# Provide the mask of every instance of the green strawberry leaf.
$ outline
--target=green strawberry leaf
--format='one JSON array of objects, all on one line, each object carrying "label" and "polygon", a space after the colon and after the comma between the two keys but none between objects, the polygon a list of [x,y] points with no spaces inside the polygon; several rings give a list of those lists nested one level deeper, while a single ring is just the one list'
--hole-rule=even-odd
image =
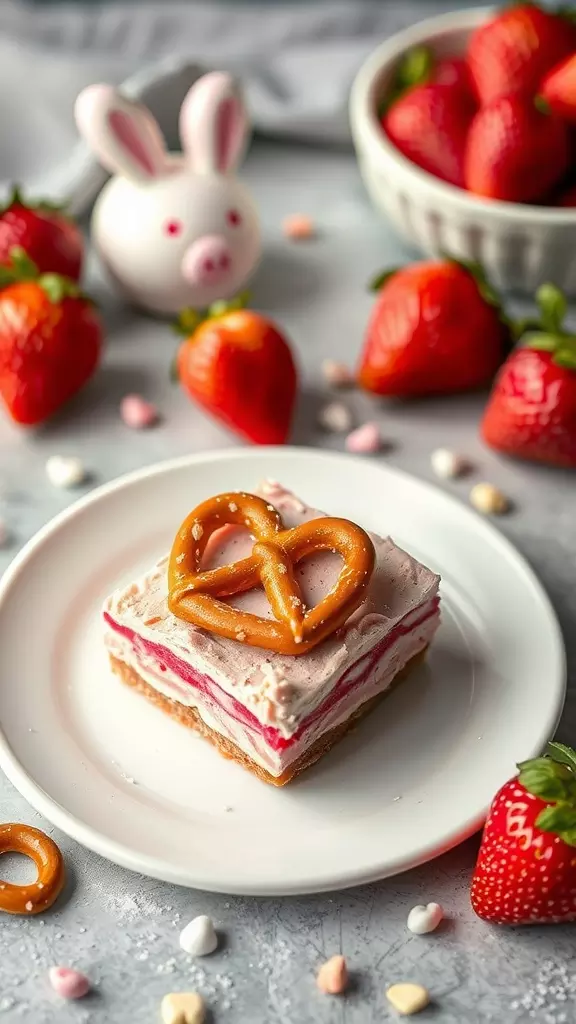
[{"label": "green strawberry leaf", "polygon": [[371,279],[368,285],[368,290],[375,292],[379,291],[387,281],[397,273],[400,268],[396,267],[381,272]]},{"label": "green strawberry leaf", "polygon": [[180,311],[176,320],[172,325],[174,332],[180,336],[190,336],[207,317],[207,311],[203,310],[202,311],[196,310],[191,307],[187,307]]},{"label": "green strawberry leaf", "polygon": [[576,370],[576,345],[562,345],[562,342],[554,354],[553,361],[559,366],[571,370]]},{"label": "green strawberry leaf", "polygon": [[559,342],[559,335],[550,334],[540,331],[531,332],[522,337],[522,345],[526,347],[542,351],[555,352]]},{"label": "green strawberry leaf", "polygon": [[551,805],[543,809],[538,816],[535,823],[540,830],[557,834],[574,830],[576,833],[576,806],[568,804],[561,804]]},{"label": "green strawberry leaf", "polygon": [[62,302],[65,298],[77,298],[83,295],[77,283],[68,278],[58,274],[52,273],[47,273],[41,275],[38,279],[38,283],[53,304],[57,305]]},{"label": "green strawberry leaf", "polygon": [[426,82],[430,77],[434,64],[433,54],[429,48],[423,45],[418,45],[409,50],[403,57],[396,72],[396,81],[402,88],[409,88]]},{"label": "green strawberry leaf", "polygon": [[545,752],[547,756],[558,763],[568,766],[576,775],[576,751],[570,747],[557,741],[550,741],[547,745]]},{"label": "green strawberry leaf", "polygon": [[520,783],[530,793],[544,800],[553,802],[566,801],[576,801],[576,778],[568,767],[547,757],[540,757],[523,763],[518,766]]},{"label": "green strawberry leaf", "polygon": [[56,203],[46,199],[42,199],[35,201],[25,199],[22,193],[19,185],[13,185],[9,194],[5,202],[0,205],[0,217],[14,206],[19,206],[42,213],[55,213],[73,220],[73,219],[66,214],[67,202],[61,203]]},{"label": "green strawberry leaf", "polygon": [[561,831],[558,834],[565,844],[569,846],[576,847],[576,828],[572,828],[570,829]]},{"label": "green strawberry leaf", "polygon": [[509,322],[509,326],[515,341],[521,340],[524,344],[524,335],[532,332],[536,333],[541,332],[541,322],[537,319],[533,317],[527,317],[516,320],[510,318]]},{"label": "green strawberry leaf", "polygon": [[420,45],[412,48],[404,54],[395,70],[391,85],[385,97],[378,107],[378,117],[383,117],[391,106],[395,102],[407,91],[415,86],[425,84],[430,78],[434,64],[434,56],[428,47]]},{"label": "green strawberry leaf", "polygon": [[567,301],[562,291],[552,283],[545,283],[540,286],[536,293],[536,302],[539,307],[542,327],[546,333],[559,335],[562,331],[563,324],[567,311]]},{"label": "green strawberry leaf", "polygon": [[223,316],[228,313],[244,309],[248,306],[251,299],[251,293],[247,290],[240,293],[232,299],[226,300],[219,300],[213,303],[208,309],[207,314],[207,318],[217,318]]}]

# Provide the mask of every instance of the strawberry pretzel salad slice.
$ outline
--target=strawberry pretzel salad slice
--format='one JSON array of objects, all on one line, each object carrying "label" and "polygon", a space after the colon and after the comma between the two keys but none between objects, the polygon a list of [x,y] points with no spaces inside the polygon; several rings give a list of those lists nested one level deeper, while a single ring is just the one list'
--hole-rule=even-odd
[{"label": "strawberry pretzel salad slice", "polygon": [[224,757],[233,759],[267,782],[280,787],[319,759],[423,657],[439,625],[439,577],[393,543],[343,519],[328,518],[273,481],[264,481],[255,494],[223,494],[200,505],[180,527],[171,553],[142,578],[109,596],[104,608],[105,642],[114,672],[160,708],[209,739]]}]

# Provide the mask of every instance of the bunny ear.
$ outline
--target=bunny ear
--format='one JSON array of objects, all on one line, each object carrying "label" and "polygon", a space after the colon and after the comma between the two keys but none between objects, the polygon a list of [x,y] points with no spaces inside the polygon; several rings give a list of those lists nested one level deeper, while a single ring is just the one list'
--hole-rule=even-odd
[{"label": "bunny ear", "polygon": [[225,174],[233,171],[242,157],[248,134],[248,117],[238,86],[230,75],[219,72],[212,72],[199,79],[188,92],[180,112],[180,135],[183,148],[196,171],[203,174],[218,173]]},{"label": "bunny ear", "polygon": [[138,181],[150,180],[162,174],[166,167],[166,154],[164,142],[159,126],[151,113],[143,106],[126,98],[110,85],[93,85],[84,89],[78,96],[75,106],[75,118],[79,131],[104,166],[110,171]]}]

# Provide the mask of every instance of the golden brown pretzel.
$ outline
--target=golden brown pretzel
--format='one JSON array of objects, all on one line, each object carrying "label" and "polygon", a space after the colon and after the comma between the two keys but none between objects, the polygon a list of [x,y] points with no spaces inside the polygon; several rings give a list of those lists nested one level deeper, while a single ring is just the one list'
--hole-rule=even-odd
[{"label": "golden brown pretzel", "polygon": [[62,890],[65,882],[65,871],[63,857],[58,847],[51,838],[38,829],[25,824],[8,823],[0,825],[0,853],[13,852],[26,855],[34,862],[38,870],[38,877],[34,883],[19,885],[0,881],[0,910],[8,913],[33,915],[46,910],[53,904]]},{"label": "golden brown pretzel", "polygon": [[[227,493],[209,499],[198,506],[181,525],[172,548],[168,567],[169,607],[174,615],[217,634],[251,645],[291,655],[303,654],[337,629],[361,603],[374,568],[375,554],[373,545],[365,530],[345,519],[321,517],[303,523],[292,529],[286,529],[278,511],[262,498],[247,493]],[[300,590],[292,567],[305,557],[323,550],[331,550],[343,556],[343,566],[334,588],[311,610],[304,609]],[[199,570],[208,541],[215,531],[228,524],[245,525],[256,539],[251,555],[235,563],[205,571]],[[251,589],[263,585],[275,619],[268,619],[234,608],[218,599]]]}]

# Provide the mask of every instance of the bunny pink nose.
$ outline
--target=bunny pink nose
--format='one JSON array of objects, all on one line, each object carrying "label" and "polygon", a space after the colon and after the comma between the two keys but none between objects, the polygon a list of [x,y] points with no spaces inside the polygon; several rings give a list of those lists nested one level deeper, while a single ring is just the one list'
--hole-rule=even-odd
[{"label": "bunny pink nose", "polygon": [[228,245],[225,239],[219,236],[205,236],[196,240],[185,252],[182,263],[182,272],[185,279],[192,285],[216,285],[226,278],[232,266],[232,256]]}]

